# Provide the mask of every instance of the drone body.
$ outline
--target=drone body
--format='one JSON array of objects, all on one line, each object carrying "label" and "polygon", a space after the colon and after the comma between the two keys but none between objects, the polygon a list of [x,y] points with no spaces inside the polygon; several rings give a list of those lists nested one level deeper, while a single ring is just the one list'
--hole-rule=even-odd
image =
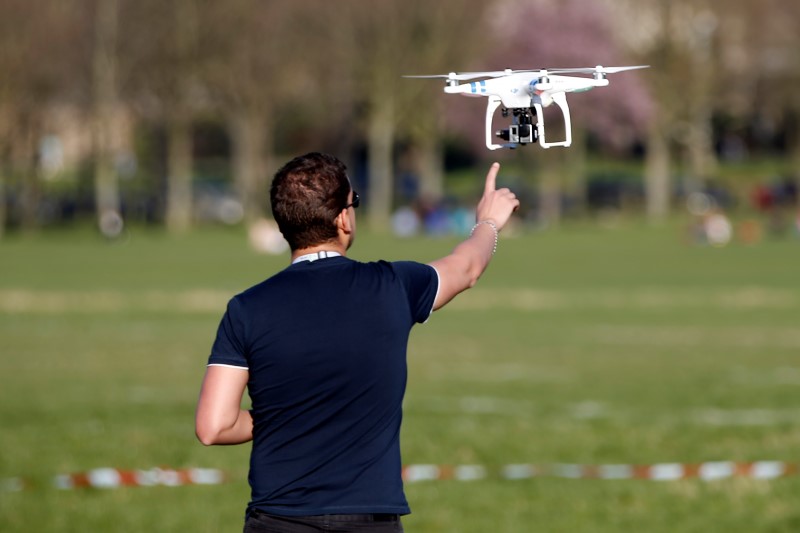
[{"label": "drone body", "polygon": [[[486,145],[488,149],[511,148],[536,142],[544,149],[559,146],[566,147],[571,145],[571,119],[566,97],[566,93],[581,92],[609,85],[606,74],[647,67],[645,66],[615,67],[598,66],[593,68],[522,70],[507,69],[502,71],[460,73],[451,72],[445,75],[419,76],[405,76],[411,78],[446,78],[445,93],[475,97],[482,96],[488,97],[486,116]],[[546,141],[543,109],[554,103],[560,108],[564,119],[566,138],[561,141],[550,142]],[[502,144],[493,143],[492,124],[495,110],[502,105],[502,116],[512,115],[512,124],[507,128],[493,133],[507,143]],[[579,74],[592,74],[592,77],[563,75],[572,73]]]}]

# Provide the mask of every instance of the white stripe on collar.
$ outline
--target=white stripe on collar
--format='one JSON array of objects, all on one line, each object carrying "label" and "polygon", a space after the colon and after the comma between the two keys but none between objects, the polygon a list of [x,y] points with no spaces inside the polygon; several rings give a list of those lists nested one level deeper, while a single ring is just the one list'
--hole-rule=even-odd
[{"label": "white stripe on collar", "polygon": [[323,251],[325,250],[317,252],[303,255],[298,257],[292,261],[292,265],[303,261],[307,261],[312,262],[320,259],[336,257],[341,256],[341,254],[337,252],[333,251]]}]

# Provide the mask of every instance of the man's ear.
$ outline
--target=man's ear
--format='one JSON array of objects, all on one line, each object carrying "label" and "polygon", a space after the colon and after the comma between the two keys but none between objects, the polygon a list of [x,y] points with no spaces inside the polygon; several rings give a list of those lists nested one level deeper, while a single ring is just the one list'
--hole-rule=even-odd
[{"label": "man's ear", "polygon": [[338,230],[339,230],[347,234],[352,232],[352,228],[350,218],[348,215],[347,209],[343,209],[336,218],[334,222]]}]

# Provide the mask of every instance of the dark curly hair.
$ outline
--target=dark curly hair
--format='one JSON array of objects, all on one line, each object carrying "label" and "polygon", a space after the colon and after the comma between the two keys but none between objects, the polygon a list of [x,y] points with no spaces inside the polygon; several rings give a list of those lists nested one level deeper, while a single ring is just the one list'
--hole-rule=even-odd
[{"label": "dark curly hair", "polygon": [[270,193],[272,212],[281,232],[293,251],[317,245],[334,240],[338,235],[334,220],[346,206],[351,187],[346,171],[346,166],[337,158],[331,155],[313,152],[294,158],[277,171],[272,182]]}]

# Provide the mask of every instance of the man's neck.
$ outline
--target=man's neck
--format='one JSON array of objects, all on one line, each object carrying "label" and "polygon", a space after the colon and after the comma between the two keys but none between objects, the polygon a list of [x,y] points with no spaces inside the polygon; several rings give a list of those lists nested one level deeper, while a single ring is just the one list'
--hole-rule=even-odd
[{"label": "man's neck", "polygon": [[339,243],[329,242],[323,244],[305,248],[292,251],[291,260],[293,262],[298,258],[303,256],[316,254],[325,255],[319,252],[325,252],[334,253],[341,256],[346,256],[346,248]]}]

